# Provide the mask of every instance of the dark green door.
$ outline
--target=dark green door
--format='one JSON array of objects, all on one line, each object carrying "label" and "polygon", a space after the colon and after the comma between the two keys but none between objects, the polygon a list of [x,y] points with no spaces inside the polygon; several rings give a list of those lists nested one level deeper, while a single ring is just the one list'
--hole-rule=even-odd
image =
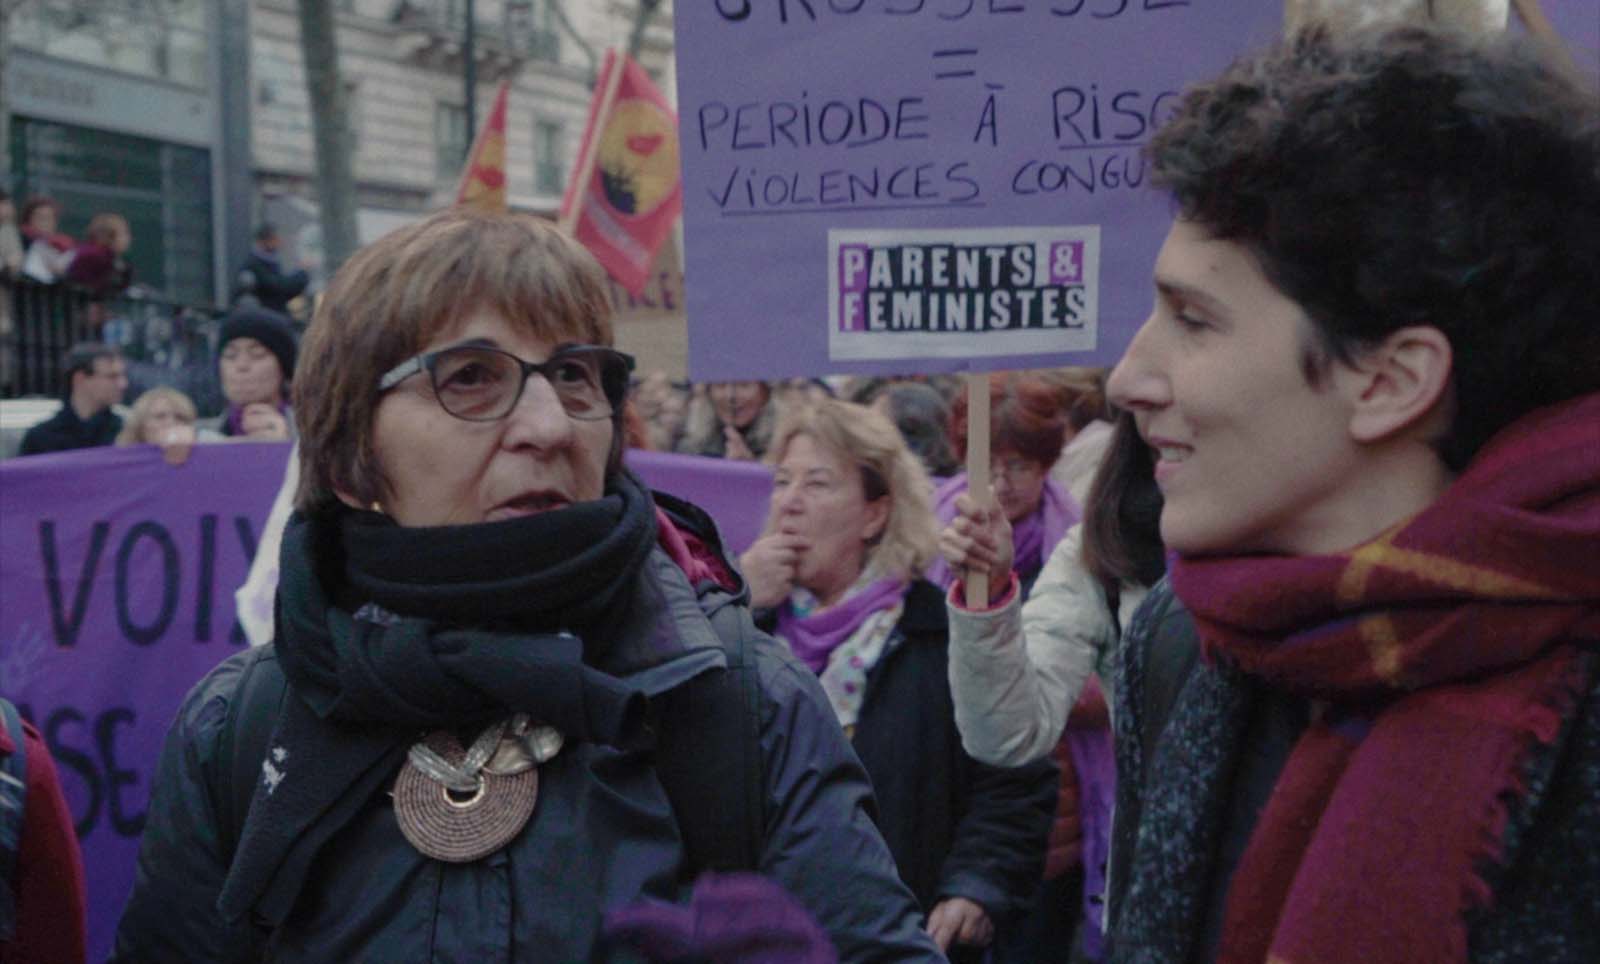
[{"label": "dark green door", "polygon": [[127,257],[135,269],[135,281],[150,287],[172,301],[206,304],[214,300],[212,261],[213,244],[210,158],[207,150],[128,135],[19,117],[12,118],[10,149],[16,198],[20,200],[37,193],[51,196],[62,205],[61,230],[79,239],[92,217],[101,212],[119,213],[127,219],[134,239]]}]

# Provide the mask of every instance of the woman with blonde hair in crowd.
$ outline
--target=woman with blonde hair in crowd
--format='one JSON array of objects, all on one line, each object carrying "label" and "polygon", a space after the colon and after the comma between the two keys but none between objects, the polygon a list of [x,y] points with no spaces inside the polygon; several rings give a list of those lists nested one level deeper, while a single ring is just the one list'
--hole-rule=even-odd
[{"label": "woman with blonde hair in crowd", "polygon": [[195,439],[196,405],[184,392],[169,386],[156,386],[142,393],[134,403],[114,444],[121,446],[144,444],[168,445],[186,439],[191,442]]},{"label": "woman with blonde hair in crowd", "polygon": [[1026,905],[1039,875],[1054,797],[1055,773],[1048,760],[1012,770],[984,766],[962,751],[947,676],[947,627],[941,592],[918,575],[936,550],[926,473],[887,416],[866,407],[828,399],[786,413],[774,438],[775,475],[766,533],[741,559],[759,619],[818,676],[876,791],[881,829],[903,877],[928,913],[927,929],[955,961],[982,959],[982,948]]},{"label": "woman with blonde hair in crowd", "polygon": [[180,390],[167,386],[158,386],[143,392],[135,402],[115,440],[117,446],[151,444],[160,447],[164,461],[173,466],[181,466],[187,462],[198,439],[197,410],[192,400]]}]

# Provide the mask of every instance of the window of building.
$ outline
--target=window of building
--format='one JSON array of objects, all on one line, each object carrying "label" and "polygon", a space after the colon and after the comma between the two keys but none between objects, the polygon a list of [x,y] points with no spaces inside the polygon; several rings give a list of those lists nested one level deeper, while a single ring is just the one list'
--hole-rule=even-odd
[{"label": "window of building", "polygon": [[202,0],[171,0],[157,4],[75,2],[71,0],[45,0],[17,5],[8,1],[0,5],[15,11],[7,28],[15,45],[70,60],[202,89],[208,83],[206,50],[207,4]]},{"label": "window of building", "polygon": [[457,104],[440,103],[436,105],[435,120],[436,173],[439,180],[448,180],[459,175],[465,160],[470,138],[465,107]]},{"label": "window of building", "polygon": [[566,178],[564,143],[564,127],[560,122],[536,117],[534,124],[535,190],[540,194],[557,195],[564,191]]},{"label": "window of building", "polygon": [[19,196],[43,192],[62,204],[61,231],[80,237],[93,215],[103,212],[119,213],[128,221],[134,241],[127,254],[137,281],[156,290],[161,296],[183,302],[213,301],[211,158],[208,150],[79,126],[15,117],[10,129],[10,158],[14,188]]},{"label": "window of building", "polygon": [[560,24],[553,4],[559,0],[507,0],[504,11],[506,29],[504,34],[512,44],[523,49],[531,58],[558,63],[560,51]]},{"label": "window of building", "polygon": [[560,25],[553,5],[560,0],[537,0],[536,4],[538,8],[537,25],[530,47],[530,54],[534,57],[552,62],[560,62]]}]

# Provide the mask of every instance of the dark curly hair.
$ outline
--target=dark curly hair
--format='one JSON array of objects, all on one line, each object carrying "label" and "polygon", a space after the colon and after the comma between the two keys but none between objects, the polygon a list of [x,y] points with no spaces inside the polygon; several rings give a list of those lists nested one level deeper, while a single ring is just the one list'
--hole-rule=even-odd
[{"label": "dark curly hair", "polygon": [[1335,360],[1348,362],[1399,328],[1423,324],[1439,329],[1452,345],[1456,415],[1440,455],[1458,471],[1493,433],[1532,409],[1600,389],[1600,318],[1594,295],[1600,276],[1600,99],[1592,87],[1531,41],[1507,36],[1476,38],[1436,28],[1410,26],[1334,34],[1314,28],[1259,54],[1239,60],[1214,81],[1193,89],[1148,147],[1153,183],[1173,194],[1179,216],[1252,251],[1270,281],[1307,312],[1318,335],[1305,354],[1306,377],[1315,386]]}]

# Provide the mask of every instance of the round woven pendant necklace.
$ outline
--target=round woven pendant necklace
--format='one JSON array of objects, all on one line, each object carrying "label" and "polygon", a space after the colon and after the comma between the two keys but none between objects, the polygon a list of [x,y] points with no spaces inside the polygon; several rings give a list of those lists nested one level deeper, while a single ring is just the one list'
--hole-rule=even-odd
[{"label": "round woven pendant necklace", "polygon": [[465,750],[450,730],[436,730],[411,747],[392,791],[396,816],[402,834],[421,854],[447,862],[470,862],[500,850],[522,830],[534,811],[538,794],[538,767],[560,753],[564,741],[560,732],[550,726],[533,724],[527,714],[517,714],[485,729]]}]

